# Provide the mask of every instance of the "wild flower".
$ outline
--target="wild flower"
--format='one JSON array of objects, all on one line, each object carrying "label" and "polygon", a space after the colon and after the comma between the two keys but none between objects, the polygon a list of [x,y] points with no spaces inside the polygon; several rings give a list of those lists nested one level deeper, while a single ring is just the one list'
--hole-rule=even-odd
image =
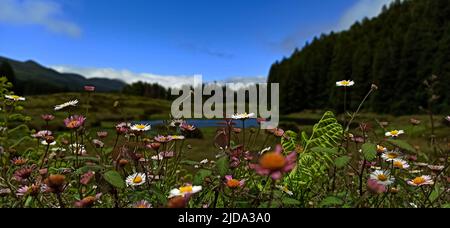
[{"label": "wild flower", "polygon": [[29,160],[21,157],[16,157],[18,158],[13,158],[11,161],[12,164],[16,166],[21,166],[27,163],[28,161]]},{"label": "wild flower", "polygon": [[381,184],[385,186],[390,185],[394,183],[395,179],[394,177],[391,177],[391,175],[389,171],[377,170],[370,174],[370,179],[374,180],[379,184]]},{"label": "wild flower", "polygon": [[96,148],[103,148],[105,144],[101,141],[97,139],[93,139],[92,143],[93,143]]},{"label": "wild flower", "polygon": [[82,208],[92,208],[90,207],[94,206],[95,202],[99,200],[102,195],[102,193],[100,193],[95,196],[88,196],[74,203],[75,207]]},{"label": "wild flower", "polygon": [[131,175],[126,178],[126,185],[129,186],[139,186],[145,183],[146,179],[146,174],[142,173],[136,173]]},{"label": "wild flower", "polygon": [[401,157],[402,156],[399,152],[395,151],[390,151],[383,153],[381,156],[385,161],[390,162]]},{"label": "wild flower", "polygon": [[394,158],[393,163],[394,168],[403,169],[407,169],[411,166],[404,160],[400,159],[395,159]]},{"label": "wild flower", "polygon": [[87,154],[87,151],[84,145],[76,143],[74,143],[69,146],[73,153],[74,154],[82,155],[82,156]]},{"label": "wild flower", "polygon": [[9,100],[15,101],[15,102],[19,101],[23,101],[27,100],[23,97],[15,95],[5,95],[4,97]]},{"label": "wild flower", "polygon": [[150,130],[151,128],[151,126],[147,124],[136,124],[131,126],[131,130],[138,132],[145,132]]},{"label": "wild flower", "polygon": [[43,130],[31,135],[34,138],[40,138],[42,139],[48,136],[52,136],[52,132],[48,130]]},{"label": "wild flower", "polygon": [[230,175],[226,175],[228,176],[225,176],[226,181],[225,183],[228,188],[233,189],[239,188],[244,186],[245,182],[245,180],[239,180],[232,178],[234,177]]},{"label": "wild flower", "polygon": [[196,193],[200,192],[202,190],[202,186],[200,186],[186,185],[179,188],[176,188],[171,190],[168,199],[180,196],[184,197],[189,196]]},{"label": "wild flower", "polygon": [[117,124],[116,127],[116,132],[119,134],[124,134],[128,133],[128,132],[130,129],[131,124],[129,123],[122,122],[122,123]]},{"label": "wild flower", "polygon": [[104,131],[99,131],[98,133],[97,131],[97,136],[102,139],[106,138],[108,136],[108,132]]},{"label": "wild flower", "polygon": [[88,172],[82,175],[80,179],[80,183],[83,185],[87,185],[91,182],[95,175],[95,172],[91,171]]},{"label": "wild flower", "polygon": [[422,176],[417,177],[413,179],[407,181],[407,182],[409,185],[418,187],[428,185],[433,185],[434,183],[431,176],[426,175],[422,175]]},{"label": "wild flower", "polygon": [[445,168],[445,166],[439,165],[428,165],[427,167],[432,171],[436,173],[438,173],[444,170]]},{"label": "wild flower", "polygon": [[196,130],[196,127],[192,125],[186,124],[188,123],[185,123],[181,124],[181,130],[184,131],[191,132]]},{"label": "wild flower", "polygon": [[405,133],[404,130],[392,130],[390,131],[385,133],[385,136],[388,137],[396,138]]},{"label": "wild flower", "polygon": [[356,82],[349,80],[344,80],[336,82],[336,86],[341,87],[350,87],[356,84],[354,83]]},{"label": "wild flower", "polygon": [[281,179],[283,173],[287,173],[296,167],[297,154],[294,152],[289,153],[286,157],[282,154],[282,149],[280,145],[277,145],[275,151],[266,153],[261,156],[258,164],[250,164],[250,168],[255,170],[259,175],[267,176],[268,174],[272,179],[276,180]]},{"label": "wild flower", "polygon": [[65,119],[64,122],[65,126],[70,129],[77,129],[82,126],[83,126],[86,119],[85,117],[76,115]]},{"label": "wild flower", "polygon": [[377,153],[378,155],[382,155],[384,153],[388,151],[387,148],[380,145],[377,145]]},{"label": "wild flower", "polygon": [[34,166],[27,166],[15,171],[14,174],[14,178],[19,182],[21,182],[28,179],[31,175],[34,169]]},{"label": "wild flower", "polygon": [[78,102],[79,104],[78,100],[73,100],[59,105],[56,105],[54,108],[55,111],[58,111],[64,109],[68,107],[73,107],[77,106]]},{"label": "wild flower", "polygon": [[132,207],[135,208],[152,208],[152,206],[149,202],[145,200],[140,200],[142,201],[139,201],[135,203],[134,203]]},{"label": "wild flower", "polygon": [[153,139],[156,141],[160,143],[167,143],[173,140],[174,139],[170,136],[164,136],[158,135],[160,136],[157,136]]},{"label": "wild flower", "polygon": [[66,178],[64,175],[58,174],[53,174],[55,175],[50,175],[46,180],[46,187],[47,185],[50,191],[55,193],[62,192],[64,188],[65,184]]},{"label": "wild flower", "polygon": [[368,179],[367,184],[367,188],[372,192],[376,194],[380,194],[386,192],[387,190],[386,185],[379,183],[377,180],[373,179]]},{"label": "wild flower", "polygon": [[96,88],[95,86],[84,86],[84,91],[89,92],[94,92]]},{"label": "wild flower", "polygon": [[42,116],[41,114],[41,119],[47,122],[51,121],[55,119],[55,116],[54,116],[50,114],[43,114]]}]

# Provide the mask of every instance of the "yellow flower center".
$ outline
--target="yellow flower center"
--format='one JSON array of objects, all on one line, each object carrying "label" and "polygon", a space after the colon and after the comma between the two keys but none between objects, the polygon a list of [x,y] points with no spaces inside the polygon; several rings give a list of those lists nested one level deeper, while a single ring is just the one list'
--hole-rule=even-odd
[{"label": "yellow flower center", "polygon": [[183,186],[185,187],[180,187],[180,189],[179,189],[181,193],[191,193],[193,191],[193,187],[191,186]]},{"label": "yellow flower center", "polygon": [[394,159],[398,157],[398,154],[394,153],[388,153],[387,156],[389,159]]},{"label": "yellow flower center", "polygon": [[15,100],[19,100],[20,98],[20,97],[16,95],[12,95],[11,97],[10,95],[11,99]]},{"label": "yellow flower center", "polygon": [[390,134],[395,136],[396,135],[400,134],[399,133],[399,131],[397,130],[393,130],[395,131],[391,131]]},{"label": "yellow flower center", "polygon": [[236,188],[240,186],[240,181],[239,181],[235,179],[232,179],[227,181],[227,186],[230,188]]},{"label": "yellow flower center", "polygon": [[388,179],[386,175],[382,174],[381,174],[377,176],[378,180],[383,181],[387,181]]},{"label": "yellow flower center", "polygon": [[342,81],[341,84],[346,86],[350,84],[350,82],[348,81]]},{"label": "yellow flower center", "polygon": [[68,128],[75,128],[78,124],[79,122],[77,120],[74,120],[70,121],[67,125]]},{"label": "yellow flower center", "polygon": [[139,176],[137,176],[133,179],[133,183],[138,184],[142,182],[143,181],[142,177],[138,175]]},{"label": "yellow flower center", "polygon": [[400,168],[402,169],[403,167],[403,163],[399,161],[395,161],[393,165],[395,166],[393,167]]},{"label": "yellow flower center", "polygon": [[425,183],[426,179],[425,181],[425,178],[421,177],[416,177],[412,182],[417,185],[419,185]]},{"label": "yellow flower center", "polygon": [[136,208],[142,208],[143,209],[148,207],[144,204],[139,204],[139,206],[138,204]]},{"label": "yellow flower center", "polygon": [[268,169],[273,171],[278,170],[284,167],[286,163],[286,161],[283,155],[279,154],[280,153],[270,152],[272,153],[267,153],[262,156],[259,162],[262,168]]},{"label": "yellow flower center", "polygon": [[137,129],[142,130],[146,128],[146,126],[144,125],[136,125],[136,127]]}]

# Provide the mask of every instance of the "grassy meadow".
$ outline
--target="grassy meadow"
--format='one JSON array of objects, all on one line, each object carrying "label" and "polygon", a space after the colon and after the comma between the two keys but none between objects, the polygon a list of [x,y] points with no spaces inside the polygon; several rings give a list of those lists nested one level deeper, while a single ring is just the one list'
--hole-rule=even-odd
[{"label": "grassy meadow", "polygon": [[[282,116],[279,128],[263,130],[258,127],[236,128],[235,123],[257,117],[250,114],[237,114],[217,127],[197,128],[181,120],[170,120],[170,101],[110,93],[97,93],[89,89],[85,92],[23,97],[12,95],[5,80],[1,86],[1,146],[0,207],[88,207],[181,208],[216,208],[329,207],[384,208],[449,207],[449,182],[448,165],[450,120],[439,114],[422,114],[403,116],[384,115],[364,112],[364,101],[361,109],[336,116],[332,110],[307,111]],[[141,121],[166,120],[162,126],[150,126]]]}]

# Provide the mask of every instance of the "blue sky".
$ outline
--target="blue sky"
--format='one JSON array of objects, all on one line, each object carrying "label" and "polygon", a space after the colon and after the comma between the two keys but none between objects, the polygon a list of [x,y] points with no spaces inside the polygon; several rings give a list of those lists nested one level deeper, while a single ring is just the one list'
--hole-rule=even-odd
[{"label": "blue sky", "polygon": [[346,29],[356,20],[377,15],[383,5],[392,0],[323,0],[319,1],[307,0],[193,0],[189,1],[179,0],[0,0],[0,55],[20,60],[33,59],[47,66],[51,66],[60,71],[81,73],[89,77],[103,77],[118,78],[130,82],[141,79],[154,82],[161,79],[166,86],[177,81],[188,80],[189,75],[202,74],[207,81],[262,81],[267,74],[272,63],[291,54],[295,47],[300,47],[309,39],[324,32]]}]

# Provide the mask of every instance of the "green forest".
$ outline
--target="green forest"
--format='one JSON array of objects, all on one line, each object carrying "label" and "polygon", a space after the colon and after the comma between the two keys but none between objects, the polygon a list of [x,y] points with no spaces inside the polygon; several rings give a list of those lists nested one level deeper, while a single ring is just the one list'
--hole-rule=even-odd
[{"label": "green forest", "polygon": [[[403,1],[397,0],[389,6],[385,6],[381,15],[373,19],[366,19],[356,23],[347,31],[332,33],[315,38],[300,50],[295,50],[291,57],[275,62],[271,68],[269,76],[269,83],[280,83],[280,105],[283,113],[288,113],[327,108],[342,111],[343,94],[333,86],[337,80],[353,79],[358,86],[347,91],[351,99],[349,108],[355,108],[368,91],[373,83],[379,87],[379,91],[370,98],[366,105],[367,110],[379,113],[404,114],[418,113],[429,105],[430,96],[434,96],[434,111],[443,113],[450,111],[450,49],[450,0],[409,0]],[[431,94],[424,81],[435,74],[437,78]]]}]

